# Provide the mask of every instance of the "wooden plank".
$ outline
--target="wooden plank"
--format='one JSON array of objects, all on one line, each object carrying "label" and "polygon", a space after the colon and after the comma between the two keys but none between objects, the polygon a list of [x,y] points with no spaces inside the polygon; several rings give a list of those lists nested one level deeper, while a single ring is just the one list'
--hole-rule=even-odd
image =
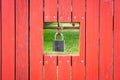
[{"label": "wooden plank", "polygon": [[15,29],[14,31],[15,24],[14,19],[15,21],[14,17],[15,19],[14,14],[14,0],[2,0],[2,80],[14,80],[14,76],[15,78],[14,74],[15,70],[13,69],[15,68],[14,66],[15,62],[14,64],[15,46]]},{"label": "wooden plank", "polygon": [[101,0],[100,7],[101,5],[100,10],[100,73],[99,71],[100,75],[100,80],[113,80],[113,76],[112,73],[113,75],[112,68],[113,68],[112,65],[112,46],[113,48],[112,44],[113,40],[112,42],[112,34],[113,36],[112,32],[113,22],[113,18],[112,14],[113,15],[112,0]]},{"label": "wooden plank", "polygon": [[0,2],[0,80],[2,80],[2,12],[1,9],[2,11],[1,6],[1,0]]},{"label": "wooden plank", "polygon": [[85,0],[73,0],[72,3],[72,21],[75,22],[80,22],[80,25],[79,32],[80,30],[79,35],[79,44],[80,44],[79,48],[80,52],[79,51],[79,56],[73,56],[72,59],[72,80],[84,80],[85,73],[84,69],[85,71]]},{"label": "wooden plank", "polygon": [[98,80],[98,62],[99,46],[99,0],[88,0],[86,3],[86,80]]},{"label": "wooden plank", "polygon": [[58,16],[59,22],[70,22],[71,20],[71,0],[58,0],[58,11],[59,9],[58,13],[59,11]]},{"label": "wooden plank", "polygon": [[114,6],[115,6],[114,10],[115,8],[114,12],[115,10],[114,19],[114,80],[120,80],[120,6],[119,8],[120,4],[120,1],[119,0],[115,0]]},{"label": "wooden plank", "polygon": [[58,80],[70,80],[71,78],[70,65],[71,65],[70,56],[59,56],[58,59]]},{"label": "wooden plank", "polygon": [[[82,19],[84,22],[85,18],[85,0],[72,0],[71,6],[72,4],[72,21],[75,22],[80,22],[80,27],[82,27],[81,24]],[[83,22],[83,24],[84,24],[84,23]]]},{"label": "wooden plank", "polygon": [[48,55],[47,57],[47,54],[44,58],[44,80],[56,80],[57,78],[56,74],[57,76],[57,72],[56,69],[57,69],[56,62],[57,64],[56,60],[56,56],[52,56]]},{"label": "wooden plank", "polygon": [[[70,80],[71,78],[71,62],[70,58],[71,60],[70,56],[66,56],[65,55],[61,56],[58,56],[58,80]],[[58,0],[58,22],[71,22],[71,0]]]},{"label": "wooden plank", "polygon": [[44,0],[44,21],[47,22],[56,22],[57,20],[57,0]]},{"label": "wooden plank", "polygon": [[[79,29],[79,27],[62,27],[62,29],[71,29],[71,30],[75,29]],[[44,29],[58,29],[58,27],[44,27]],[[61,28],[60,27],[60,29],[61,29]]]},{"label": "wooden plank", "polygon": [[[53,57],[49,55],[45,55],[44,60],[44,79],[46,80],[50,80],[48,79],[52,80],[56,80],[57,78],[57,73],[56,69],[57,71],[56,57],[56,56]],[[57,20],[57,0],[44,0],[44,22],[56,22]]]},{"label": "wooden plank", "polygon": [[16,0],[16,80],[28,80],[28,0],[20,1],[22,0]]},{"label": "wooden plank", "polygon": [[42,12],[43,8],[43,1],[41,0],[30,0],[30,80],[42,80],[42,70],[43,60],[42,62],[43,58],[42,60],[43,56],[42,58],[43,54],[43,48],[42,44],[43,46],[43,40],[42,42],[43,38],[43,10]]}]

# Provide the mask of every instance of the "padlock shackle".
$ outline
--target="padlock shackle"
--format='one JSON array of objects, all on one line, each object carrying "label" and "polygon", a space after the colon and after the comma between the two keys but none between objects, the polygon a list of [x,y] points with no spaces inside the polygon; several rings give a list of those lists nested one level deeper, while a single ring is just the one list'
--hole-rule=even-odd
[{"label": "padlock shackle", "polygon": [[60,33],[56,32],[54,36],[55,41],[56,39],[56,37],[59,33],[62,38],[63,41],[64,39],[64,37],[62,33]]}]

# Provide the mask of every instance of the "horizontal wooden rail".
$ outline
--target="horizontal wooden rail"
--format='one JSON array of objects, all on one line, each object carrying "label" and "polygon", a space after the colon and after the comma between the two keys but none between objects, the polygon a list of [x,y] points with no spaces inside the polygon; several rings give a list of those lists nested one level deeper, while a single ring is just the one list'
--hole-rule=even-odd
[{"label": "horizontal wooden rail", "polygon": [[[61,27],[61,29],[79,29],[79,27]],[[59,29],[56,27],[44,27],[44,29]]]}]

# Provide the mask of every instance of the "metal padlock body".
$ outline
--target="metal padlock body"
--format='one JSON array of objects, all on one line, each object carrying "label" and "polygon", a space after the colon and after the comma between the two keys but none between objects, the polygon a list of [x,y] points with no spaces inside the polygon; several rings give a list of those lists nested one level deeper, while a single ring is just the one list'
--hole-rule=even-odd
[{"label": "metal padlock body", "polygon": [[64,38],[62,33],[60,33],[60,35],[62,38],[62,40],[56,40],[56,35],[57,37],[58,33],[55,33],[53,44],[53,50],[57,52],[64,52]]}]

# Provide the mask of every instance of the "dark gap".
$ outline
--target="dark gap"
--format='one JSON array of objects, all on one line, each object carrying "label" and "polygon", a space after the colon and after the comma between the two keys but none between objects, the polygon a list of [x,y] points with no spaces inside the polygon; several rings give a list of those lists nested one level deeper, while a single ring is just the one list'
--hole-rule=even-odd
[{"label": "dark gap", "polygon": [[72,56],[70,56],[70,80],[72,80]]},{"label": "dark gap", "polygon": [[113,43],[112,41],[113,49],[112,55],[113,57],[112,61],[113,67],[112,65],[113,69],[112,73],[113,75],[113,80],[114,80],[114,23],[115,19],[114,21],[115,15],[114,17],[115,11],[115,0],[113,0],[113,25],[112,29],[113,35],[112,34],[113,41],[112,39]]},{"label": "dark gap", "polygon": [[45,61],[44,58],[44,54],[43,56],[43,67],[44,65]]},{"label": "dark gap", "polygon": [[45,4],[44,0],[43,1],[43,22],[44,24],[44,19],[45,13],[44,9],[45,5],[44,2]]},{"label": "dark gap", "polygon": [[0,16],[1,22],[0,26],[1,24],[0,30],[1,28],[1,35],[0,33],[1,41],[1,46],[0,44],[1,48],[1,53],[0,51],[1,55],[0,53],[1,63],[0,61],[1,65],[1,71],[0,69],[1,72],[0,77],[1,75],[1,80],[2,80],[2,0],[0,2]]},{"label": "dark gap", "polygon": [[57,65],[58,67],[58,55],[56,58]]},{"label": "dark gap", "polygon": [[[59,0],[57,0],[57,18],[58,26],[60,26],[59,23]],[[56,60],[57,64],[56,65],[56,80],[58,80],[58,57],[57,55]]]},{"label": "dark gap", "polygon": [[[44,59],[44,55],[43,54],[42,61],[42,80],[44,80],[44,61],[45,63]],[[42,4],[43,11],[43,15],[42,13],[43,18],[43,22],[44,24],[44,19],[45,13],[44,9],[45,5],[45,1],[43,0],[42,0],[43,6]],[[43,39],[44,39],[44,38],[43,37]]]},{"label": "dark gap", "polygon": [[[72,11],[73,7],[72,9],[73,5],[72,2],[73,4],[72,0],[71,1],[71,20],[72,26],[76,26],[77,23],[73,23],[72,16],[73,18],[73,12]],[[79,24],[79,26],[80,26],[80,25]]]},{"label": "dark gap", "polygon": [[87,8],[86,10],[87,6],[87,0],[85,0],[85,54],[84,58],[85,62],[85,78],[84,76],[85,80],[86,80],[86,18],[87,20],[86,16],[87,10],[86,12]]},{"label": "dark gap", "polygon": [[58,4],[59,6],[59,0],[57,0],[57,21],[59,24],[59,9]]},{"label": "dark gap", "polygon": [[43,62],[42,67],[42,80],[44,80],[44,67],[45,61],[44,56],[43,54],[42,64]]},{"label": "dark gap", "polygon": [[99,30],[98,31],[99,35],[98,39],[99,37],[98,42],[98,49],[99,47],[98,52],[98,80],[100,80],[100,6],[101,8],[100,0],[99,1]]},{"label": "dark gap", "polygon": [[58,55],[56,58],[56,80],[58,80]]},{"label": "dark gap", "polygon": [[[42,0],[43,1],[43,23],[46,23],[44,22],[44,16],[45,16],[44,6],[45,7],[45,1],[44,0]],[[44,66],[44,55],[43,55],[43,59],[42,60],[43,60],[43,66]],[[44,24],[43,25],[44,26]],[[44,33],[43,33],[44,34]],[[44,37],[44,36],[43,36]],[[44,38],[43,38],[44,39]]]},{"label": "dark gap", "polygon": [[71,67],[72,65],[72,58],[73,60],[72,56],[70,56],[71,58]]},{"label": "dark gap", "polygon": [[58,80],[58,55],[56,58],[56,80]]},{"label": "dark gap", "polygon": [[[73,9],[73,3],[72,5],[73,1],[71,0],[70,0],[71,2],[71,23],[72,27],[78,27],[80,26],[80,23],[74,23],[72,19],[73,15],[73,11],[72,13]],[[70,58],[70,74],[71,72],[70,76],[70,80],[72,80],[72,55]],[[79,30],[79,34],[80,36],[80,32]],[[70,23],[69,22],[69,24],[70,24]],[[76,26],[76,25],[77,25],[78,26]],[[79,29],[80,28],[78,28],[78,29]],[[80,39],[80,38],[79,37],[79,39]],[[79,43],[80,45],[80,42]]]},{"label": "dark gap", "polygon": [[[45,10],[44,12],[45,3],[44,5],[45,1],[43,0],[42,0],[43,4],[42,8],[43,6],[43,23],[46,23],[44,22]],[[44,65],[44,54],[42,59],[43,63],[43,67]],[[44,24],[43,25],[44,27]],[[44,34],[44,33],[43,32],[43,34]],[[43,39],[44,39],[44,38],[43,37]]]},{"label": "dark gap", "polygon": [[16,0],[14,0],[14,16],[15,14],[14,19],[14,25],[15,23],[14,28],[14,37],[15,41],[14,46],[14,80],[16,80]]},{"label": "dark gap", "polygon": [[30,80],[30,0],[28,0],[28,80]]}]

